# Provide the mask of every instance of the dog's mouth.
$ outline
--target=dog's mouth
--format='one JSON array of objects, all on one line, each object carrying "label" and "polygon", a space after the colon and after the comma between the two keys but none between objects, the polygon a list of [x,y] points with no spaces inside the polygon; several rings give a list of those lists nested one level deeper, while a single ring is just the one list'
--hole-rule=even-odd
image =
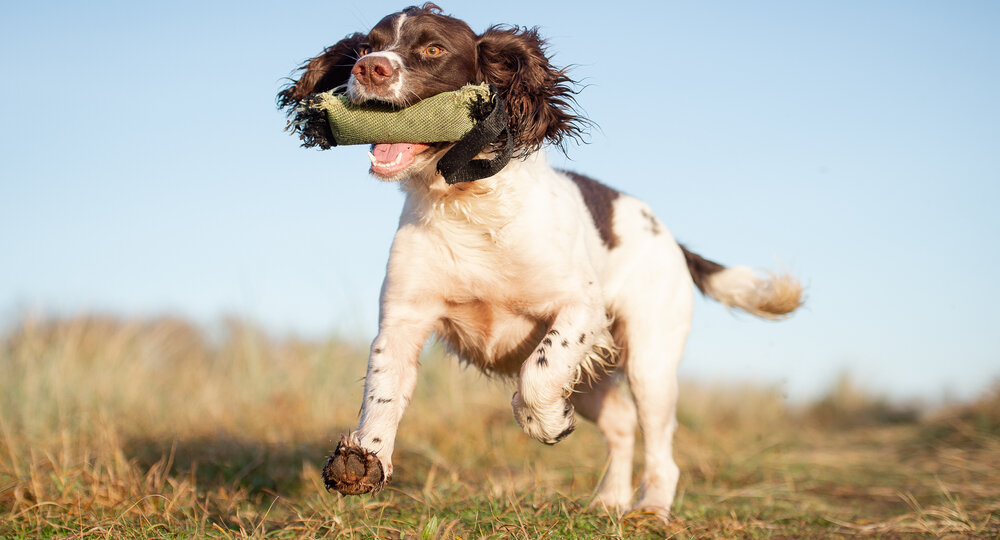
[{"label": "dog's mouth", "polygon": [[393,177],[409,168],[416,161],[416,156],[430,147],[429,145],[420,143],[382,143],[372,145],[368,155],[371,162],[370,174],[388,178]]}]

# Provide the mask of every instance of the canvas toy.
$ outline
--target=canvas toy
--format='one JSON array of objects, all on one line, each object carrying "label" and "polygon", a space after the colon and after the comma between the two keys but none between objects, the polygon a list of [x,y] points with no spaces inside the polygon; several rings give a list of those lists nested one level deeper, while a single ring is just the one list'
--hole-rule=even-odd
[{"label": "canvas toy", "polygon": [[[334,146],[389,143],[422,143],[455,142],[454,146],[439,160],[438,169],[449,184],[480,179],[493,175],[506,165],[512,153],[512,140],[507,128],[508,118],[504,102],[491,86],[470,84],[456,91],[440,93],[403,108],[377,102],[353,103],[343,94],[327,92],[312,95],[296,110],[289,126],[300,135],[304,146],[328,149]],[[494,156],[488,159],[473,159],[484,150],[490,150]]]}]

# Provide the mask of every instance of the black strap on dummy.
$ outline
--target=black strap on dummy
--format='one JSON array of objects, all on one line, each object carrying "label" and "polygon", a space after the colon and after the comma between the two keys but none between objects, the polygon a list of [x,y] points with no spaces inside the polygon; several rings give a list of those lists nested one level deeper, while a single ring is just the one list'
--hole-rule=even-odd
[{"label": "black strap on dummy", "polygon": [[[477,180],[491,176],[499,172],[509,161],[513,152],[513,141],[508,126],[508,117],[504,100],[497,93],[496,88],[491,85],[491,103],[485,102],[485,115],[473,113],[477,118],[477,124],[438,161],[437,170],[442,174],[449,185]],[[494,149],[494,157],[487,159],[473,159],[479,154],[498,141],[502,145]]]}]

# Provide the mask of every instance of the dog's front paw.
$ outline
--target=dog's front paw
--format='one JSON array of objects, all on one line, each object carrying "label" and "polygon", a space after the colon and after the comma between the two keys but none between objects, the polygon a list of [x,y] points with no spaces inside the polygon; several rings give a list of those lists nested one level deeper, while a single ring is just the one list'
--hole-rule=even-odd
[{"label": "dog's front paw", "polygon": [[357,495],[381,490],[389,480],[384,471],[381,462],[374,453],[359,445],[356,441],[345,436],[341,438],[334,452],[328,459],[323,471],[323,480],[328,491],[336,491],[345,495]]},{"label": "dog's front paw", "polygon": [[515,392],[511,403],[515,419],[525,433],[534,438],[548,445],[553,445],[561,441],[574,431],[576,425],[574,407],[568,399],[564,399],[554,402],[547,407],[529,406],[525,403],[520,392]]}]

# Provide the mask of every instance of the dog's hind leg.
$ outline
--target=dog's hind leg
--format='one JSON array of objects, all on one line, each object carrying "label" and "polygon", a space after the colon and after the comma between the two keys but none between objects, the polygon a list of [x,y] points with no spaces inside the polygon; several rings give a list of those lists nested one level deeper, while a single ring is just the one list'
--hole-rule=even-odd
[{"label": "dog's hind leg", "polygon": [[670,329],[651,327],[629,328],[628,359],[626,367],[630,388],[635,400],[644,441],[644,471],[642,477],[642,492],[637,506],[640,510],[653,512],[662,519],[667,520],[680,474],[673,456],[672,439],[677,425],[676,408],[678,394],[677,367],[680,361],[690,324],[683,324]]},{"label": "dog's hind leg", "polygon": [[644,469],[641,479],[641,492],[637,508],[654,513],[663,520],[667,520],[679,477],[679,469],[674,460],[672,439],[677,425],[676,408],[678,393],[677,371],[690,329],[694,293],[681,251],[676,245],[646,249],[644,259],[632,266],[632,271],[612,305],[614,320],[613,332],[616,344],[624,350],[625,358],[618,369],[625,372],[636,407],[639,425],[643,436]]},{"label": "dog's hind leg", "polygon": [[572,397],[572,401],[580,415],[596,424],[602,432],[607,442],[609,454],[607,469],[601,482],[592,506],[602,508],[615,512],[620,512],[627,509],[633,495],[631,478],[636,422],[636,410],[629,396],[617,383],[613,374],[607,373],[592,384],[586,380],[580,383]]}]

